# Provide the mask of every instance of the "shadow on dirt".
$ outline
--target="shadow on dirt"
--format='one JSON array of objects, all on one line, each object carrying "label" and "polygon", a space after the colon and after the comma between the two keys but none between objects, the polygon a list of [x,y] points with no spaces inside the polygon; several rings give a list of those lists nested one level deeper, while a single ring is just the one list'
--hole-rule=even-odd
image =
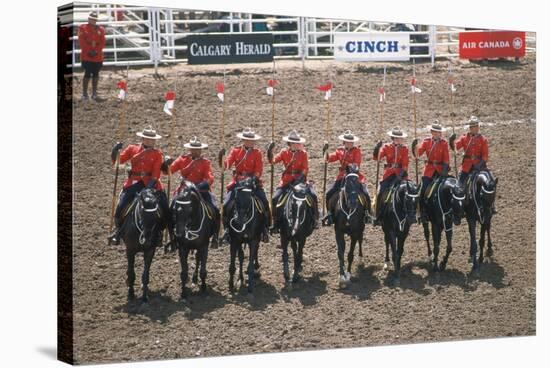
[{"label": "shadow on dirt", "polygon": [[327,282],[320,279],[328,274],[328,270],[323,272],[314,272],[311,277],[301,279],[296,283],[288,283],[281,289],[281,296],[285,302],[290,302],[294,299],[298,299],[304,307],[311,306],[317,303],[317,298],[327,293]]}]

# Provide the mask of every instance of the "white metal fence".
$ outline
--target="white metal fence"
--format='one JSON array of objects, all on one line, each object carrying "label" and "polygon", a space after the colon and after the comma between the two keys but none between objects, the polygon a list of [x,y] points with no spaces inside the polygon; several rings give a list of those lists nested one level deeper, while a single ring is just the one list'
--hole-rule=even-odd
[{"label": "white metal fence", "polygon": [[[253,33],[270,33],[274,35],[275,58],[294,58],[298,59],[333,58],[334,35],[338,33],[366,32],[394,30],[393,25],[388,23],[300,17],[260,16],[244,13],[203,12],[161,8],[98,4],[75,3],[73,8],[59,11],[62,24],[73,28],[72,66],[80,67],[80,48],[76,34],[78,26],[87,22],[88,12],[97,11],[100,19],[98,24],[105,27],[107,44],[104,50],[105,58],[104,65],[158,65],[163,63],[186,62],[186,53],[185,36],[201,34]],[[433,66],[436,57],[458,58],[458,33],[466,31],[462,28],[431,26],[418,26],[411,33],[411,45],[416,49],[412,57],[430,59]],[[534,34],[527,34],[527,52],[536,52],[536,42]]]}]

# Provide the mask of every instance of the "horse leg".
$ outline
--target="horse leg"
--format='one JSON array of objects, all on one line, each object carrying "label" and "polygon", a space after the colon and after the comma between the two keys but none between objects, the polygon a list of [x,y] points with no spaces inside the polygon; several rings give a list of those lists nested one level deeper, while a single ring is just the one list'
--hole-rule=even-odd
[{"label": "horse leg", "polygon": [[440,264],[440,271],[444,271],[446,267],[448,260],[449,257],[452,251],[452,239],[453,231],[451,226],[450,230],[445,232],[447,244],[446,251],[446,253],[441,263]]},{"label": "horse leg", "polygon": [[300,277],[300,273],[302,270],[302,265],[303,257],[302,259],[304,244],[305,246],[305,239],[306,238],[298,240],[293,248],[293,252],[296,246],[298,251],[294,252],[294,272],[292,281],[295,283],[299,281]]},{"label": "horse leg", "polygon": [[149,290],[148,286],[150,279],[150,269],[155,252],[155,248],[152,244],[151,247],[144,251],[144,268],[142,276],[142,285],[143,289],[142,302],[147,303],[149,299],[148,296]]},{"label": "horse leg", "polygon": [[353,264],[354,256],[354,252],[357,241],[357,239],[356,238],[352,238],[350,244],[350,248],[348,254],[348,264],[347,271],[350,275],[351,274],[352,262]]},{"label": "horse leg", "polygon": [[393,229],[389,231],[388,238],[391,249],[392,255],[392,260],[394,267],[394,275],[396,280],[398,280],[400,276],[399,271],[400,271],[397,267],[397,246],[396,241],[397,243],[397,238],[395,233]]},{"label": "horse leg", "polygon": [[338,230],[334,232],[336,233],[335,234],[337,246],[337,250],[339,262],[339,273],[342,278],[346,277],[345,276],[344,267],[344,263],[345,243],[344,234]]},{"label": "horse leg", "polygon": [[259,245],[255,255],[254,264],[254,274],[256,278],[259,278],[260,276],[260,265],[258,260],[259,254]]},{"label": "horse leg", "polygon": [[236,244],[232,242],[230,246],[230,262],[229,271],[230,275],[229,282],[229,287],[230,291],[234,291],[234,276],[236,269],[235,261],[236,261],[237,250],[237,246]]},{"label": "horse leg", "polygon": [[[238,250],[239,266],[239,278],[241,286],[244,285],[243,262],[244,264],[244,252],[242,244],[239,244]],[[249,246],[250,248],[250,243]]]},{"label": "horse leg", "polygon": [[472,262],[472,271],[477,271],[479,267],[478,261],[477,258],[477,251],[476,228],[476,222],[475,217],[474,219],[470,219],[469,218],[468,223],[470,238],[470,262]]},{"label": "horse leg", "polygon": [[481,266],[483,264],[484,258],[485,234],[486,236],[486,225],[482,224],[480,226],[481,230],[480,228],[479,250],[479,255],[478,262]]},{"label": "horse leg", "polygon": [[396,266],[396,271],[398,279],[400,277],[401,267],[401,262],[402,256],[404,252],[404,248],[405,238],[406,238],[405,234],[399,234],[397,237],[397,247]]},{"label": "horse leg", "polygon": [[488,244],[486,256],[488,257],[492,257],[493,255],[493,246],[491,238],[491,231],[490,233],[491,227],[491,223],[490,221],[486,223],[486,229],[488,241]]},{"label": "horse leg", "polygon": [[431,260],[432,255],[432,251],[430,245],[430,237],[429,222],[423,222],[422,225],[423,225],[424,235],[426,241],[428,253],[428,259]]},{"label": "horse leg", "polygon": [[438,258],[440,249],[441,235],[442,230],[440,225],[435,223],[432,223],[432,227],[433,247],[433,257],[432,261],[433,265],[433,269],[434,273],[439,271]]},{"label": "horse leg", "polygon": [[206,281],[207,273],[206,266],[208,255],[208,239],[207,239],[205,244],[200,251],[200,274],[201,284],[200,288],[201,292],[205,293],[206,291]]},{"label": "horse leg", "polygon": [[181,267],[180,277],[181,283],[181,294],[180,298],[182,301],[186,299],[185,286],[187,281],[188,275],[188,261],[189,249],[186,247],[179,246],[178,249],[179,258]]},{"label": "horse leg", "polygon": [[384,230],[384,237],[386,253],[384,266],[384,270],[388,268],[388,264],[390,260],[389,255],[389,253],[390,243],[388,231]]},{"label": "horse leg", "polygon": [[198,282],[198,276],[200,265],[201,256],[202,252],[202,249],[197,249],[195,253],[195,267],[192,278],[192,283],[196,285]]},{"label": "horse leg", "polygon": [[359,249],[359,257],[361,258],[363,257],[362,244],[363,239],[362,236],[361,236],[358,241]]},{"label": "horse leg", "polygon": [[286,282],[290,281],[289,268],[289,264],[288,245],[289,241],[287,240],[285,236],[281,235],[281,245],[283,252],[282,256],[283,268],[283,273],[285,281]]},{"label": "horse leg", "polygon": [[257,250],[258,252],[259,241],[254,240],[250,243],[249,244],[249,259],[247,272],[248,274],[248,292],[252,294],[254,287],[254,259],[255,261]]},{"label": "horse leg", "polygon": [[128,299],[129,301],[135,299],[134,285],[136,276],[135,273],[135,252],[131,252],[127,250],[127,273]]}]

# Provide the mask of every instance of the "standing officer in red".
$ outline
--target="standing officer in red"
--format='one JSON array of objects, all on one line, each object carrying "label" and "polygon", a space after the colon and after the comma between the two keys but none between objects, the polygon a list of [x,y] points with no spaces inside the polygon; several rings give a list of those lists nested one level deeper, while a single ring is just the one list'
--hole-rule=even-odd
[{"label": "standing officer in red", "polygon": [[[130,145],[120,152],[119,161],[122,164],[130,162],[131,168],[128,172],[128,178],[125,182],[119,197],[119,201],[115,213],[115,222],[116,228],[113,234],[109,238],[109,242],[116,245],[120,245],[120,231],[122,223],[122,212],[134,199],[139,192],[145,188],[152,188],[156,189],[160,207],[165,219],[165,224],[171,225],[171,217],[169,213],[168,201],[160,180],[161,172],[161,167],[164,159],[161,151],[155,148],[156,141],[162,137],[149,125],[141,132],[135,134],[142,138],[142,143]],[[111,154],[112,163],[115,163],[118,152],[122,149],[123,145],[121,142],[117,142],[113,148]]]},{"label": "standing officer in red", "polygon": [[[301,137],[294,129],[288,136],[284,136],[283,141],[288,143],[288,148],[281,150],[274,158],[272,152],[274,143],[270,144],[268,151],[268,158],[269,162],[274,164],[281,163],[285,169],[282,174],[281,179],[272,199],[273,225],[269,232],[274,233],[278,232],[279,227],[277,215],[275,210],[280,197],[286,192],[290,185],[300,182],[307,183],[308,165],[308,155],[303,146],[307,139]],[[311,185],[308,185],[308,191],[311,195],[313,199],[314,212],[317,220],[318,213],[317,206],[317,197]]]},{"label": "standing officer in red", "polygon": [[212,236],[211,243],[214,248],[218,245],[218,236],[220,224],[220,216],[219,209],[210,189],[214,181],[214,177],[211,165],[211,161],[202,156],[202,150],[207,148],[208,144],[202,143],[195,135],[188,143],[184,144],[185,148],[189,149],[189,153],[180,156],[175,161],[171,158],[167,158],[163,165],[163,172],[168,174],[168,165],[170,169],[169,173],[172,174],[179,171],[182,180],[180,185],[174,192],[174,199],[182,189],[186,181],[192,182],[198,190],[202,198],[215,210],[216,220],[216,227]]},{"label": "standing officer in red", "polygon": [[[347,167],[353,165],[360,167],[362,159],[362,154],[360,148],[353,145],[360,140],[360,139],[351,132],[351,130],[347,130],[337,138],[343,142],[343,146],[339,147],[331,154],[325,153],[325,159],[327,163],[338,161],[340,165],[338,174],[333,184],[327,191],[325,195],[326,207],[328,212],[323,221],[326,221],[326,225],[332,225],[334,222],[334,217],[329,205],[329,202],[334,193],[340,190],[343,183]],[[366,187],[366,180],[364,175],[360,171],[359,178],[364,194],[368,196],[368,191]]]},{"label": "standing officer in red", "polygon": [[417,147],[418,139],[414,139],[412,143],[412,149],[415,157],[421,157],[425,152],[427,157],[425,161],[425,166],[422,178],[421,197],[420,205],[421,211],[421,222],[427,222],[427,215],[424,204],[424,197],[426,190],[436,174],[444,177],[448,175],[449,169],[449,147],[447,141],[442,138],[442,134],[445,130],[437,120],[432,125],[428,125],[427,129],[431,132],[431,136],[424,139],[419,147]]},{"label": "standing officer in red", "polygon": [[80,26],[78,30],[78,38],[81,50],[81,63],[85,72],[83,80],[83,91],[82,100],[88,100],[88,86],[90,78],[92,78],[92,100],[100,101],[97,94],[97,90],[99,79],[99,73],[103,63],[103,49],[106,43],[105,38],[105,31],[103,27],[97,25],[98,17],[97,13],[93,12],[89,14],[88,23]]},{"label": "standing officer in red", "polygon": [[[489,158],[488,139],[480,133],[480,120],[475,116],[471,116],[465,127],[469,132],[463,135],[455,142],[456,138],[456,134],[452,134],[450,138],[450,145],[451,149],[455,150],[463,150],[464,154],[461,166],[461,171],[459,175],[459,182],[463,187],[468,176],[471,172],[483,170],[488,172],[491,177],[494,178],[487,166],[487,162]],[[494,207],[493,208],[493,213],[497,213]]]},{"label": "standing officer in red", "polygon": [[384,169],[383,178],[380,184],[377,196],[377,209],[376,218],[374,222],[374,226],[381,225],[380,216],[384,212],[385,206],[382,194],[396,183],[408,178],[407,169],[408,171],[409,158],[407,146],[403,144],[407,134],[402,131],[399,127],[395,127],[387,133],[391,138],[392,142],[385,144],[382,148],[382,142],[379,141],[376,145],[373,154],[373,160],[379,161],[386,157],[386,164],[384,164]]},{"label": "standing officer in red", "polygon": [[[227,213],[228,204],[233,200],[234,194],[233,188],[238,181],[250,177],[256,179],[257,185],[254,194],[257,198],[261,200],[265,209],[265,222],[266,226],[262,234],[262,242],[269,242],[268,228],[271,222],[271,218],[268,201],[262,185],[261,177],[263,173],[263,163],[262,154],[260,150],[254,147],[257,140],[261,140],[261,136],[257,135],[251,128],[247,127],[240,133],[236,135],[242,141],[242,146],[232,148],[224,163],[224,169],[229,169],[234,165],[233,177],[232,181],[226,186],[227,192],[224,201],[224,213]],[[224,226],[225,228],[224,239],[227,239],[228,233],[227,229],[229,224],[229,220],[228,216],[224,216]]]}]

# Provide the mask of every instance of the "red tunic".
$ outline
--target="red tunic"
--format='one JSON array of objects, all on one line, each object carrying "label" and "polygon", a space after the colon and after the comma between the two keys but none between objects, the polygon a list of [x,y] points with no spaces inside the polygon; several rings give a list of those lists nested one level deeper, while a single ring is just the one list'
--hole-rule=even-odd
[{"label": "red tunic", "polygon": [[[78,32],[78,39],[80,44],[81,50],[81,61],[96,62],[103,62],[103,49],[105,46],[105,29],[101,26],[93,26],[89,24],[84,24],[79,27]],[[97,55],[91,56],[87,54],[91,51],[95,51]]]},{"label": "red tunic", "polygon": [[143,145],[136,144],[127,146],[120,154],[120,163],[123,164],[129,160],[131,164],[131,170],[127,179],[124,184],[124,189],[142,180],[146,187],[151,179],[152,178],[156,179],[155,188],[157,190],[162,190],[162,183],[160,182],[161,170],[161,166],[163,162],[163,155],[160,150],[153,148],[149,148],[145,149]]},{"label": "red tunic", "polygon": [[231,190],[238,180],[241,180],[247,177],[256,176],[260,181],[260,185],[262,185],[261,178],[263,171],[263,167],[262,154],[260,150],[256,148],[251,148],[247,149],[243,146],[238,147],[234,147],[225,160],[224,165],[225,169],[229,169],[235,164],[232,181],[227,186],[227,190]]},{"label": "red tunic", "polygon": [[456,142],[455,146],[457,151],[463,148],[464,152],[464,156],[461,168],[462,171],[469,173],[473,165],[478,164],[482,158],[487,163],[489,154],[488,145],[488,141],[483,135],[479,134],[474,135],[467,133],[460,137]]},{"label": "red tunic", "polygon": [[281,162],[285,168],[278,186],[283,187],[287,185],[297,178],[302,174],[307,177],[308,169],[308,155],[306,151],[300,150],[294,152],[289,149],[283,149],[273,158],[273,163],[276,164]]},{"label": "red tunic", "polygon": [[[339,172],[335,180],[343,179],[346,174],[346,169],[348,165],[354,164],[360,167],[362,156],[360,148],[356,147],[353,147],[349,150],[343,147],[340,147],[334,152],[328,155],[328,162],[332,162],[339,161],[340,163]],[[365,178],[364,176],[360,171],[359,176],[359,181],[364,184],[365,182]]]},{"label": "red tunic", "polygon": [[[381,160],[385,157],[387,162],[384,166],[384,170],[383,181],[392,175],[398,175],[402,169],[406,171],[408,170],[409,159],[408,152],[408,148],[403,145],[397,145],[393,143],[388,143],[381,147],[379,154],[379,159]],[[378,158],[373,157],[374,161]]]},{"label": "red tunic", "polygon": [[424,170],[423,175],[432,178],[435,172],[441,173],[443,168],[443,164],[449,164],[449,147],[447,141],[444,139],[435,140],[430,137],[424,139],[418,149],[418,157],[421,157],[425,152],[427,157],[426,164]]},{"label": "red tunic", "polygon": [[179,156],[170,166],[170,172],[172,173],[179,172],[183,179],[187,180],[195,184],[198,184],[204,181],[208,182],[209,185],[212,186],[214,179],[211,166],[211,161],[205,158],[201,157],[194,159],[189,154]]}]

